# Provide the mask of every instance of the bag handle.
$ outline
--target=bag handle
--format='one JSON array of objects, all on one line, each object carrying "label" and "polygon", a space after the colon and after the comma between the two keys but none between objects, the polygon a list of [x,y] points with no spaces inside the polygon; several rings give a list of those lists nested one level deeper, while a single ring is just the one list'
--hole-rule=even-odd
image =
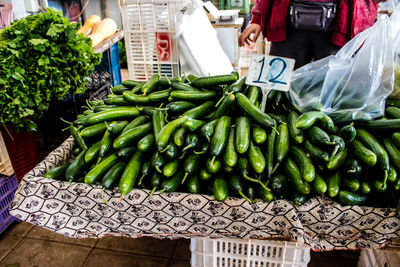
[{"label": "bag handle", "polygon": [[367,38],[372,28],[373,27],[371,27],[358,34],[352,39],[348,42],[337,52],[336,56],[340,58],[347,59],[352,57],[359,49],[363,44]]}]

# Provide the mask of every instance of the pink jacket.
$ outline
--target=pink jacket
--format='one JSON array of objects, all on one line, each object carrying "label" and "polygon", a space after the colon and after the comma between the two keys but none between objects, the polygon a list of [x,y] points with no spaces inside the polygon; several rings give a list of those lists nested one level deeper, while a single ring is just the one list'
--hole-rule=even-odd
[{"label": "pink jacket", "polygon": [[[342,46],[357,34],[370,27],[374,24],[377,14],[378,5],[372,0],[338,0],[338,7],[337,18],[333,30],[332,42],[338,46]],[[286,33],[290,3],[290,0],[256,0],[255,4],[251,11],[252,15],[251,23],[259,24],[264,35],[269,41],[274,42],[284,41],[286,37]]]}]

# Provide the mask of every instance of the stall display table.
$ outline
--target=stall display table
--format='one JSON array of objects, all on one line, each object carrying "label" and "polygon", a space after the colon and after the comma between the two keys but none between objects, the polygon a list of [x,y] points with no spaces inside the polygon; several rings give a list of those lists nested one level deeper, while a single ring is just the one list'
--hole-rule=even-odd
[{"label": "stall display table", "polygon": [[89,185],[81,183],[71,183],[43,178],[46,171],[67,161],[73,146],[73,138],[69,137],[61,146],[51,153],[46,158],[24,177],[18,189],[10,209],[11,214],[20,220],[29,222],[66,236],[78,238],[99,237],[111,235],[133,237],[149,236],[159,238],[194,238],[198,237],[217,238],[266,239],[290,239],[305,245],[316,251],[339,249],[379,248],[385,246],[388,242],[400,240],[400,219],[396,217],[395,209],[354,206],[343,206],[326,197],[317,197],[309,200],[300,207],[287,200],[277,200],[269,203],[259,202],[251,205],[243,199],[229,198],[223,202],[216,202],[212,196],[183,193],[155,193],[149,201],[150,190],[134,189],[122,198],[117,188],[103,191],[107,204],[101,198],[101,185]]}]

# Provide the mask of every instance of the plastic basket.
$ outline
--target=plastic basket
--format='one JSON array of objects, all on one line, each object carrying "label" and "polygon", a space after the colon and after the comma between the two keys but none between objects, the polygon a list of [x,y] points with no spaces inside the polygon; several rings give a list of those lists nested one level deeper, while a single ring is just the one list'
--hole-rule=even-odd
[{"label": "plastic basket", "polygon": [[176,15],[185,5],[186,1],[182,0],[121,0],[121,9],[124,32],[124,36],[129,74],[131,79],[149,79],[153,74],[157,73],[159,68],[162,76],[166,75],[169,77],[180,75],[178,55],[178,45],[175,41],[176,30]]},{"label": "plastic basket", "polygon": [[0,176],[0,235],[15,219],[15,218],[9,214],[9,208],[13,199],[18,186],[18,181],[15,175],[13,175],[8,177],[4,176]]},{"label": "plastic basket", "polygon": [[6,145],[11,162],[16,175],[19,181],[21,181],[24,175],[32,169],[33,169],[38,162],[38,156],[36,144],[36,138],[34,132],[16,132],[12,126],[7,126],[8,132],[2,125],[1,132]]},{"label": "plastic basket", "polygon": [[278,267],[299,266],[306,266],[310,260],[310,249],[294,242],[278,241],[270,241],[246,239],[245,240],[237,239],[197,239],[191,239],[190,249],[192,253],[191,262],[191,267],[209,266],[218,267],[246,267],[255,266],[259,267],[274,266]]}]

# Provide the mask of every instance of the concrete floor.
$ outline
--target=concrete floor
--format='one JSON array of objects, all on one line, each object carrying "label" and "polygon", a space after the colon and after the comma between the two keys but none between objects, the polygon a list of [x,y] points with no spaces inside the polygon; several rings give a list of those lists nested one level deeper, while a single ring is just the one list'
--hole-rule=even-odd
[{"label": "concrete floor", "polygon": [[[175,240],[148,238],[133,239],[120,237],[109,237],[98,239],[78,239],[68,238],[28,223],[23,222],[10,225],[0,236],[0,267],[48,267],[52,266],[65,267],[86,266],[90,267],[109,266],[117,267],[122,266],[146,267],[150,266],[181,267],[190,266],[191,253],[189,248],[190,240],[186,239],[179,239]],[[311,260],[308,267],[335,267],[339,266],[346,267],[357,266],[359,251],[334,251],[332,252],[311,252]]]},{"label": "concrete floor", "polygon": [[149,266],[181,267],[190,266],[190,253],[189,246],[190,240],[178,239],[180,240],[162,240],[151,238],[132,239],[119,237],[110,237],[99,239],[78,239],[68,238],[28,223],[13,223],[0,237],[0,267],[23,267],[27,266],[38,267],[48,267],[53,266],[62,267],[97,266],[130,266],[151,267]]}]

